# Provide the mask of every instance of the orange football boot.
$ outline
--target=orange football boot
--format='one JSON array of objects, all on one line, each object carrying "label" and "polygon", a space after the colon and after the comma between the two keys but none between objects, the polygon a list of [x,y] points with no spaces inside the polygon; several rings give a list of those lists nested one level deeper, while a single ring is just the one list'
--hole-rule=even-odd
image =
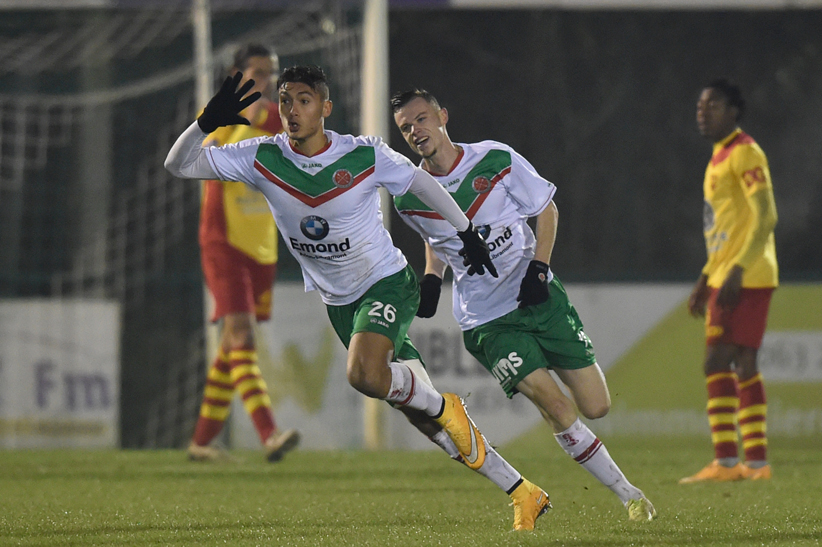
[{"label": "orange football boot", "polygon": [[678,484],[685,484],[701,482],[724,482],[741,480],[746,478],[744,467],[741,463],[737,463],[734,467],[726,467],[721,465],[717,459],[713,461],[694,475],[680,479]]},{"label": "orange football boot", "polygon": [[747,466],[747,465],[742,464],[744,476],[743,478],[751,480],[770,480],[772,476],[772,472],[771,467],[769,464],[759,468],[752,468]]}]

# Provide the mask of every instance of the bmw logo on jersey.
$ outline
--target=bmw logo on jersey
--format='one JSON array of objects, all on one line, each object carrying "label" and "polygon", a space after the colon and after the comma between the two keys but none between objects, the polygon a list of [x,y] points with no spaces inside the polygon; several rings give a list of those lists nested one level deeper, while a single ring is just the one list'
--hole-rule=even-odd
[{"label": "bmw logo on jersey", "polygon": [[[337,259],[345,257],[351,246],[348,236],[342,241],[315,243],[302,242],[295,238],[290,236],[289,241],[291,248],[298,252],[299,254],[308,258],[332,259]],[[329,225],[327,221],[320,217],[311,215],[303,218],[300,223],[300,228],[303,235],[313,241],[317,241],[325,239],[329,233]]]},{"label": "bmw logo on jersey", "polygon": [[329,232],[329,225],[327,221],[320,217],[312,215],[304,218],[301,220],[300,225],[301,232],[308,238],[315,241],[321,240],[327,236]]}]

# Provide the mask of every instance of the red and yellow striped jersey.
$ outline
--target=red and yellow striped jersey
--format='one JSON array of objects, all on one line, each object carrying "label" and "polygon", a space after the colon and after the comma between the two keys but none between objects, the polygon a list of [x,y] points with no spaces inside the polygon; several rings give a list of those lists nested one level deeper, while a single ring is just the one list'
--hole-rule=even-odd
[{"label": "red and yellow striped jersey", "polygon": [[777,216],[769,167],[764,152],[750,136],[738,128],[727,137],[714,145],[713,154],[706,170],[704,182],[704,230],[708,259],[703,271],[708,277],[708,285],[717,288],[723,284],[730,269],[736,264],[744,268],[742,286],[748,288],[776,287],[778,283],[778,269],[775,246],[774,232]]},{"label": "red and yellow striped jersey", "polygon": [[[263,194],[242,182],[209,180],[205,182],[201,210],[199,237],[201,247],[214,242],[226,242],[263,265],[276,263],[278,258],[277,229],[267,202]],[[259,136],[274,135],[282,131],[277,102],[270,102],[260,113],[250,126],[240,125],[220,128],[209,136],[208,141],[220,145],[237,142]]]}]

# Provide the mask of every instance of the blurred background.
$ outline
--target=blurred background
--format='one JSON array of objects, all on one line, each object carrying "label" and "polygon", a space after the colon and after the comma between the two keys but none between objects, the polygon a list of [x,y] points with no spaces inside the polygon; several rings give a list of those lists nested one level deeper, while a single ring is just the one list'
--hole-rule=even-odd
[{"label": "blurred background", "polygon": [[[197,244],[200,185],[171,178],[161,164],[176,136],[197,117],[194,6],[188,0],[0,0],[0,432],[1,446],[75,445],[59,432],[78,431],[80,446],[101,431],[99,444],[132,448],[175,447],[187,444],[196,416],[206,368],[203,283]],[[594,287],[612,284],[691,284],[706,260],[702,231],[702,179],[712,149],[695,128],[695,105],[702,86],[719,75],[738,81],[748,105],[742,127],[758,141],[769,158],[779,216],[776,237],[782,283],[815,286],[822,280],[822,4],[811,1],[555,1],[393,1],[387,3],[388,91],[424,87],[450,111],[449,133],[456,143],[493,139],[510,144],[558,187],[559,232],[551,266],[567,284]],[[319,63],[330,76],[334,111],[325,126],[341,133],[361,133],[365,3],[354,1],[210,1],[213,64],[208,79],[217,83],[237,46],[250,40],[268,44],[278,53],[281,65]],[[390,232],[419,274],[424,266],[420,238],[392,213]],[[300,283],[299,268],[281,243],[278,288]],[[391,121],[386,136],[391,146],[415,160]],[[803,302],[819,310],[819,291],[803,293]],[[82,367],[98,361],[108,373]]]}]

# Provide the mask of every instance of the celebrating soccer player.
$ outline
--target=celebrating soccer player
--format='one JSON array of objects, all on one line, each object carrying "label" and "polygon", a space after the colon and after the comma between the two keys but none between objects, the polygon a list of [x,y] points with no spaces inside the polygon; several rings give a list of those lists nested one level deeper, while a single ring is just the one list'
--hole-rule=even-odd
[{"label": "celebrating soccer player", "polygon": [[203,137],[220,126],[249,123],[239,113],[259,98],[259,92],[246,96],[255,83],[251,80],[240,86],[241,72],[227,79],[200,116],[174,143],[164,166],[177,177],[243,181],[265,194],[287,247],[301,265],[306,289],[319,291],[334,329],[348,350],[347,379],[354,388],[369,397],[382,399],[405,411],[414,424],[464,464],[492,479],[514,497],[515,529],[533,529],[535,519],[550,507],[546,493],[526,480],[495,453],[468,416],[461,398],[452,393],[439,394],[429,380],[419,355],[406,334],[419,305],[419,285],[403,254],[395,247],[381,220],[378,190],[382,186],[395,196],[410,193],[437,213],[453,228],[452,239],[469,274],[486,277],[498,275],[485,242],[449,193],[429,175],[375,137],[343,135],[324,129],[324,122],[332,110],[326,75],[317,67],[297,66],[284,70],[277,83],[279,112],[285,133],[271,137],[262,137],[219,147],[201,147]]},{"label": "celebrating soccer player", "polygon": [[[416,89],[394,95],[391,101],[395,122],[411,149],[422,158],[422,166],[447,190],[495,249],[493,256],[500,278],[470,276],[453,241],[454,229],[439,214],[413,195],[395,196],[395,205],[404,220],[426,240],[426,270],[421,286],[421,302],[417,315],[430,318],[436,311],[445,267],[451,267],[454,276],[453,313],[462,330],[465,347],[496,378],[509,398],[519,391],[531,400],[554,431],[554,437],[564,451],[619,497],[631,520],[653,520],[657,511],[641,490],[630,483],[610,456],[604,445],[578,417],[573,400],[565,396],[549,372],[551,368],[572,393],[582,415],[592,419],[606,415],[611,399],[588,336],[559,279],[552,272],[549,266],[557,230],[557,209],[553,201],[555,186],[540,176],[528,161],[507,145],[492,141],[471,144],[453,143],[445,129],[450,115],[426,90]],[[537,217],[535,235],[527,223],[528,217]]]}]

